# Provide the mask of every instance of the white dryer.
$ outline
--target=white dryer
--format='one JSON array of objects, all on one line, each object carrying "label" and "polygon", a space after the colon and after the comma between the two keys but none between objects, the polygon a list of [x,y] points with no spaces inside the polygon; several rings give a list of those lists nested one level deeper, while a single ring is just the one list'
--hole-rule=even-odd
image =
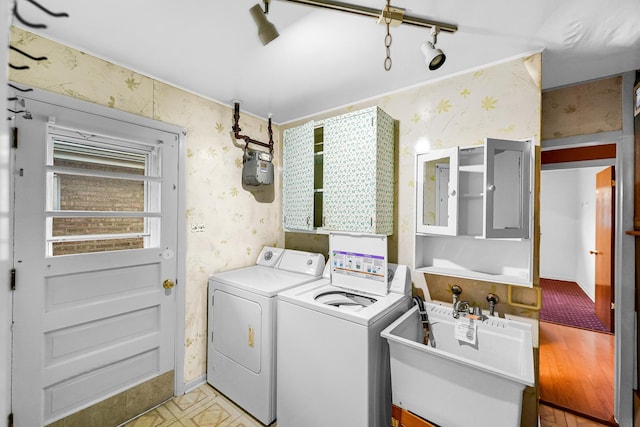
[{"label": "white dryer", "polygon": [[277,405],[278,427],[315,427],[338,426],[361,427],[387,427],[391,419],[391,384],[387,341],[380,337],[380,332],[408,310],[410,303],[411,281],[408,266],[387,264],[387,236],[330,234],[329,277],[298,287],[282,292],[278,298],[277,342],[278,398]]},{"label": "white dryer", "polygon": [[322,275],[325,263],[324,257],[320,254],[270,247],[264,247],[258,257],[256,265],[224,272],[212,274],[209,279],[208,346],[207,377],[208,382],[261,422],[268,425],[275,419],[276,409],[276,299],[279,292],[316,280]]}]

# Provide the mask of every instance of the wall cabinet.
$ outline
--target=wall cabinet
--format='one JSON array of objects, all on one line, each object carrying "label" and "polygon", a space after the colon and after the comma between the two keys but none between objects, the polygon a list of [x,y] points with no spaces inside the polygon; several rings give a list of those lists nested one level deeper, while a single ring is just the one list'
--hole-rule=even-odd
[{"label": "wall cabinet", "polygon": [[339,231],[362,232],[391,235],[393,230],[394,148],[394,120],[377,106],[326,119],[322,122],[310,122],[284,131],[283,164],[283,226],[288,231],[314,231],[318,232]]},{"label": "wall cabinet", "polygon": [[532,141],[513,141],[487,138],[483,145],[462,148],[456,147],[416,154],[416,180],[415,269],[420,271],[528,286],[532,286],[532,195],[533,169]]}]

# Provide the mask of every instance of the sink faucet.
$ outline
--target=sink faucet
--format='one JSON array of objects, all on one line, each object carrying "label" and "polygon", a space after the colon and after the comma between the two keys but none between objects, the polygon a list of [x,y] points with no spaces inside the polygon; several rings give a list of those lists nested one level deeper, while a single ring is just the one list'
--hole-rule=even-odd
[{"label": "sink faucet", "polygon": [[458,300],[454,303],[453,308],[453,316],[456,320],[460,317],[460,313],[471,313],[471,309],[470,305],[468,301],[460,300]]},{"label": "sink faucet", "polygon": [[459,295],[460,296],[462,292],[462,288],[461,287],[457,285],[453,285],[452,287],[451,285],[451,290],[453,298],[453,305],[454,303],[454,306],[459,299]]},{"label": "sink faucet", "polygon": [[418,306],[418,310],[420,315],[423,329],[423,344],[428,346],[430,338],[430,327],[426,310],[422,298],[418,296],[413,296],[413,303]]},{"label": "sink faucet", "polygon": [[494,316],[494,312],[496,304],[500,301],[499,300],[498,296],[492,293],[488,293],[486,298],[489,303],[489,306],[490,316]]}]

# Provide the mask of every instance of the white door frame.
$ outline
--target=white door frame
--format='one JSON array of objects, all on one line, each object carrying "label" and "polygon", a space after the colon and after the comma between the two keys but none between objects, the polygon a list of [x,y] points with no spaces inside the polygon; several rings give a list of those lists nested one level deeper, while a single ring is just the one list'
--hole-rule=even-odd
[{"label": "white door frame", "polygon": [[[11,204],[10,198],[12,185],[11,164],[11,150],[9,146],[9,136],[8,132],[9,122],[4,118],[0,128],[0,236],[4,236],[0,240],[0,273],[5,279],[0,281],[0,420],[7,420],[10,412],[11,398],[11,368],[10,364],[11,352],[11,314],[13,310],[12,297],[8,281],[8,273],[11,269],[12,255]],[[13,108],[13,103],[7,102],[8,92],[6,83],[8,78],[8,67],[4,66],[0,68],[0,97],[3,106],[2,110],[6,113],[6,108]],[[8,58],[8,48],[10,41],[8,26],[0,25],[0,52],[1,58]],[[12,2],[2,2],[0,9],[0,22],[7,25],[10,21]]]},{"label": "white door frame", "polygon": [[[29,100],[38,101],[104,117],[172,133],[178,135],[178,201],[177,206],[178,212],[177,219],[178,225],[176,259],[177,264],[176,302],[175,337],[174,395],[178,396],[184,394],[185,390],[184,377],[184,351],[185,323],[185,296],[186,274],[186,248],[185,229],[186,219],[184,213],[186,209],[185,204],[186,132],[184,128],[133,114],[38,89],[34,89],[33,91],[19,94],[20,98],[24,98],[27,110]],[[13,239],[13,224],[11,224],[11,235]]]}]

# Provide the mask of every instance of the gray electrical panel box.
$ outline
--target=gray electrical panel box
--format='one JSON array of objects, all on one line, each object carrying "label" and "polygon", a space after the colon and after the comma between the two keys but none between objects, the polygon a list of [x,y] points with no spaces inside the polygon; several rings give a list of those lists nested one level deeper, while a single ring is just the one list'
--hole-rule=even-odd
[{"label": "gray electrical panel box", "polygon": [[273,184],[274,177],[274,173],[272,161],[272,154],[260,151],[246,149],[243,158],[243,167],[242,178],[245,185],[255,186],[262,185],[268,185]]}]

